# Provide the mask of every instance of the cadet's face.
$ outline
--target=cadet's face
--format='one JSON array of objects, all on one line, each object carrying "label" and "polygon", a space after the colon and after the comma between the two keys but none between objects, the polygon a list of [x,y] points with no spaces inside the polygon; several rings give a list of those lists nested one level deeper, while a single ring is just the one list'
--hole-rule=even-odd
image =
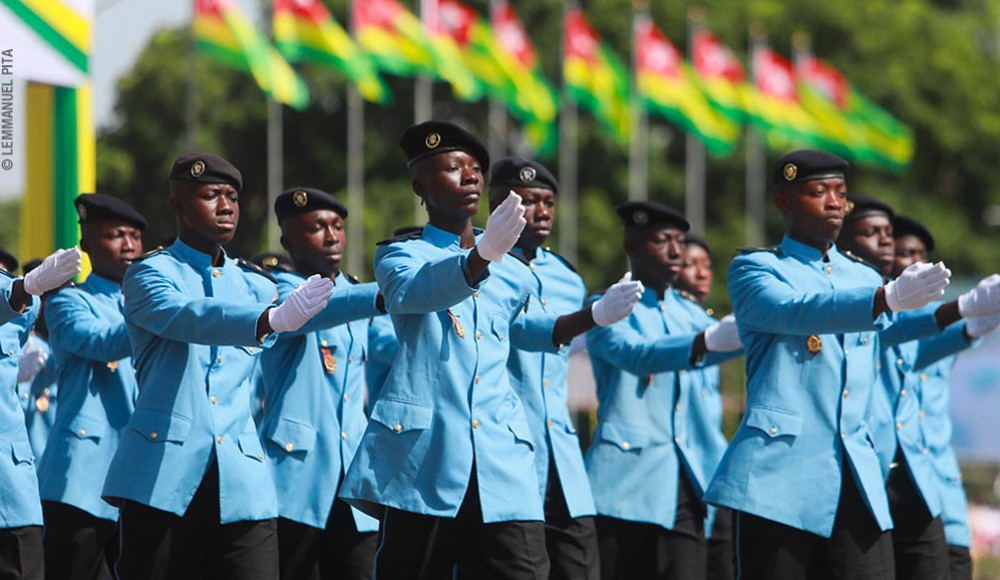
[{"label": "cadet's face", "polygon": [[905,235],[895,239],[895,251],[891,274],[893,278],[897,277],[905,268],[915,263],[923,263],[928,261],[927,249],[924,243],[919,237],[912,235]]},{"label": "cadet's face", "polygon": [[878,268],[883,275],[888,275],[891,271],[895,256],[891,222],[887,215],[872,215],[853,220],[844,226],[838,239],[838,245],[840,249],[848,250]]},{"label": "cadet's face", "polygon": [[785,217],[788,232],[793,239],[824,250],[836,239],[842,226],[846,203],[846,184],[844,178],[831,178],[819,180],[810,180],[793,186],[775,195],[775,204]]},{"label": "cadet's face", "polygon": [[550,235],[554,221],[556,205],[554,191],[542,188],[513,188],[516,193],[521,196],[526,210],[524,216],[526,221],[526,225],[518,242],[518,246],[536,248],[543,245]]},{"label": "cadet's face", "polygon": [[429,215],[439,214],[450,217],[471,218],[477,212],[484,182],[481,165],[475,157],[463,151],[452,151],[433,156],[420,161],[414,166],[415,174],[413,183],[414,191],[425,200]]},{"label": "cadet's face", "polygon": [[177,201],[170,206],[179,219],[181,228],[209,243],[224,245],[233,239],[240,216],[239,195],[235,188],[228,184],[203,184],[197,187],[181,187],[173,199]]},{"label": "cadet's face", "polygon": [[684,257],[677,281],[677,286],[692,293],[699,302],[704,302],[710,291],[713,275],[711,258],[706,250],[697,244],[686,244],[684,248]]},{"label": "cadet's face", "polygon": [[637,247],[630,249],[630,259],[639,279],[660,280],[670,284],[674,283],[677,278],[681,268],[683,256],[683,245],[684,233],[672,225],[659,227],[654,226],[643,231],[639,234]]},{"label": "cadet's face", "polygon": [[93,269],[98,274],[108,279],[120,282],[124,275],[126,269],[133,259],[143,253],[142,235],[141,231],[129,223],[117,220],[84,225],[82,232],[81,248],[87,252]]},{"label": "cadet's face", "polygon": [[289,216],[282,223],[282,244],[289,253],[297,271],[306,275],[318,274],[328,276],[339,272],[345,248],[344,221],[338,213],[329,209],[322,209],[311,212]]}]

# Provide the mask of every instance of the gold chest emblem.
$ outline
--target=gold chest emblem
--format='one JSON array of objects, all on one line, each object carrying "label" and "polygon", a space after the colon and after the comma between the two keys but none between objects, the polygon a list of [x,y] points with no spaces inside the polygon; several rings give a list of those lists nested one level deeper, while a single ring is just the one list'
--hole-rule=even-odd
[{"label": "gold chest emblem", "polygon": [[330,348],[323,347],[325,348],[321,348],[323,365],[327,373],[332,374],[334,373],[337,367],[337,363],[335,358]]},{"label": "gold chest emblem", "polygon": [[809,352],[814,355],[819,353],[821,351],[822,345],[821,339],[816,335],[810,335],[806,341],[806,346]]}]

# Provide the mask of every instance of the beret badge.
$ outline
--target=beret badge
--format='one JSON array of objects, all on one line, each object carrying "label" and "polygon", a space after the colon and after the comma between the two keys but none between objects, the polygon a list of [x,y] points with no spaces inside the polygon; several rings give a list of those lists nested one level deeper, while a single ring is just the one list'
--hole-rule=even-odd
[{"label": "beret badge", "polygon": [[308,202],[308,194],[304,191],[300,190],[293,193],[293,202],[297,207],[301,208],[305,206]]},{"label": "beret badge", "polygon": [[845,205],[845,214],[851,214],[855,208],[856,205],[854,201],[848,199]]},{"label": "beret badge", "polygon": [[649,216],[645,210],[638,210],[634,212],[632,220],[633,219],[634,224],[642,226],[647,224],[649,220]]},{"label": "beret badge", "polygon": [[425,146],[429,149],[434,149],[440,144],[441,140],[441,136],[436,132],[431,132],[426,135],[425,141]]},{"label": "beret badge", "polygon": [[196,178],[200,176],[204,173],[205,169],[205,165],[203,161],[198,160],[193,163],[190,169],[191,176]]},{"label": "beret badge", "polygon": [[80,221],[85,220],[86,220],[87,214],[86,208],[81,204],[79,204],[76,206]]},{"label": "beret badge", "polygon": [[532,167],[528,166],[522,168],[519,173],[520,180],[524,182],[530,182],[535,179],[536,175],[536,170]]},{"label": "beret badge", "polygon": [[797,166],[793,163],[789,163],[784,166],[783,171],[783,175],[786,181],[793,181],[797,177],[798,171]]}]

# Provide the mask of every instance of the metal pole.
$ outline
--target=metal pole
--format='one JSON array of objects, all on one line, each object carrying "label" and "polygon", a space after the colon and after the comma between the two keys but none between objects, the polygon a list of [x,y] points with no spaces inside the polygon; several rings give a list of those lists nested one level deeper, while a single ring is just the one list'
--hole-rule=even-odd
[{"label": "metal pole", "polygon": [[188,63],[186,73],[186,93],[187,104],[185,114],[186,133],[185,138],[185,146],[188,151],[193,151],[197,150],[198,106],[198,94],[196,42],[193,24],[194,20],[193,7],[191,21],[188,28],[189,44]]},{"label": "metal pole", "polygon": [[633,5],[633,41],[632,68],[632,92],[630,106],[631,136],[629,142],[629,163],[628,200],[643,200],[648,199],[648,162],[649,156],[648,117],[646,109],[637,91],[637,84],[638,52],[635,43],[641,23],[648,18],[648,0],[634,0]]},{"label": "metal pole", "polygon": [[[685,213],[693,231],[704,235],[706,231],[706,172],[707,168],[705,148],[700,139],[691,133],[686,133],[685,174]],[[688,9],[688,54],[692,54],[694,36],[704,19],[704,8],[693,6]]]},{"label": "metal pole", "polygon": [[[489,101],[489,111],[488,115],[489,123],[489,138],[488,148],[490,153],[491,159],[496,160],[506,156],[507,154],[507,141],[508,122],[506,110],[504,104],[498,99],[491,97]],[[489,6],[491,16],[496,10],[496,0],[490,0]]]},{"label": "metal pole", "polygon": [[[267,221],[267,250],[272,251],[280,251],[280,229],[276,219],[271,218],[271,212],[275,202],[282,190],[284,180],[283,173],[283,128],[282,105],[268,97],[267,102],[267,190],[268,194]],[[264,29],[271,37],[272,21],[269,1],[263,1],[262,5]]]},{"label": "metal pole", "polygon": [[[415,80],[414,109],[415,116],[414,123],[420,123],[431,119],[433,115],[433,79],[425,73],[421,73]],[[419,0],[419,12],[421,20],[426,30],[432,18],[436,18],[437,0]],[[420,224],[426,222],[426,215],[421,206],[419,197],[414,196],[414,224]]]},{"label": "metal pole", "polygon": [[[746,178],[746,244],[751,247],[763,246],[765,233],[766,207],[765,191],[766,173],[766,152],[759,130],[751,126],[747,133]],[[759,26],[751,26],[750,37],[749,63],[751,83],[756,83],[755,57],[757,50],[766,45],[766,37],[763,29]]]},{"label": "metal pole", "polygon": [[[364,257],[365,243],[364,186],[364,102],[359,92],[354,85],[349,83],[347,91],[347,204],[349,215],[353,217],[351,224],[347,229],[347,264],[357,276],[364,276],[368,270]],[[350,14],[351,7],[349,2],[348,9]]]},{"label": "metal pole", "polygon": [[[559,250],[572,264],[578,260],[578,238],[577,234],[578,224],[577,195],[578,167],[578,124],[577,109],[570,97],[564,80],[562,94],[562,103],[559,120],[560,128],[559,167],[560,194],[559,205]],[[560,62],[565,62],[565,27],[563,27],[562,57]],[[573,7],[573,2],[566,2],[564,6],[564,22],[569,9]]]}]

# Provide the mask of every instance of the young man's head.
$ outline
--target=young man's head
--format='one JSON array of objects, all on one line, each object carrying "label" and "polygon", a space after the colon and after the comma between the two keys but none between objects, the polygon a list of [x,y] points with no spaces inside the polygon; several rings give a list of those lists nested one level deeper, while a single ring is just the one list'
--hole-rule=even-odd
[{"label": "young man's head", "polygon": [[305,275],[319,274],[323,276],[334,276],[339,273],[346,244],[344,225],[348,212],[346,206],[330,193],[314,188],[299,187],[286,190],[276,199],[274,209],[282,231],[281,244],[288,253],[297,271]]},{"label": "young man's head", "polygon": [[846,203],[846,189],[845,172],[849,163],[835,155],[818,150],[797,150],[782,157],[775,164],[772,175],[772,187],[774,204],[782,214],[788,235],[797,241],[824,251],[836,240],[842,225]]},{"label": "young man's head", "polygon": [[171,197],[170,202],[171,211],[177,218],[178,238],[199,250],[209,249],[213,251],[232,240],[240,217],[239,194],[242,188],[242,176],[234,166],[220,156],[209,153],[192,153],[180,157],[174,162],[169,179]]},{"label": "young man's head", "polygon": [[684,237],[684,243],[682,267],[676,283],[677,287],[690,293],[698,303],[704,304],[710,291],[713,277],[711,253],[705,240],[689,233]]},{"label": "young man's head", "polygon": [[142,232],[147,224],[145,218],[125,201],[108,195],[95,193],[79,195],[74,201],[81,229],[80,248],[88,254],[93,271],[104,278],[120,283],[132,260],[143,253]]},{"label": "young man's head", "polygon": [[848,208],[841,231],[837,240],[838,249],[849,251],[877,268],[883,276],[888,276],[891,271],[894,257],[893,227],[892,222],[894,215],[891,206],[873,197],[861,194],[850,194],[848,198]]},{"label": "young man's head", "polygon": [[489,180],[489,199],[491,212],[496,209],[513,190],[523,199],[522,204],[526,209],[524,216],[526,225],[516,245],[529,252],[543,245],[550,235],[555,221],[556,197],[558,182],[548,169],[538,162],[515,156],[500,159],[494,166]]},{"label": "young man's head", "polygon": [[484,175],[489,166],[489,156],[485,146],[472,134],[453,123],[440,121],[427,121],[407,128],[398,144],[407,156],[407,165],[413,175],[412,186],[414,192],[426,206],[430,221],[461,221],[469,219],[476,214],[484,183]]},{"label": "young man's head", "polygon": [[651,201],[630,201],[617,206],[616,211],[623,221],[625,229],[623,246],[631,264],[634,279],[638,279],[651,288],[662,289],[674,283],[678,277],[682,264],[684,235],[690,228],[690,224],[681,213],[662,203]]},{"label": "young man's head", "polygon": [[907,267],[915,263],[927,262],[929,254],[934,250],[935,242],[930,232],[919,222],[909,217],[897,215],[892,221],[895,253],[891,271],[891,275],[894,279]]}]

